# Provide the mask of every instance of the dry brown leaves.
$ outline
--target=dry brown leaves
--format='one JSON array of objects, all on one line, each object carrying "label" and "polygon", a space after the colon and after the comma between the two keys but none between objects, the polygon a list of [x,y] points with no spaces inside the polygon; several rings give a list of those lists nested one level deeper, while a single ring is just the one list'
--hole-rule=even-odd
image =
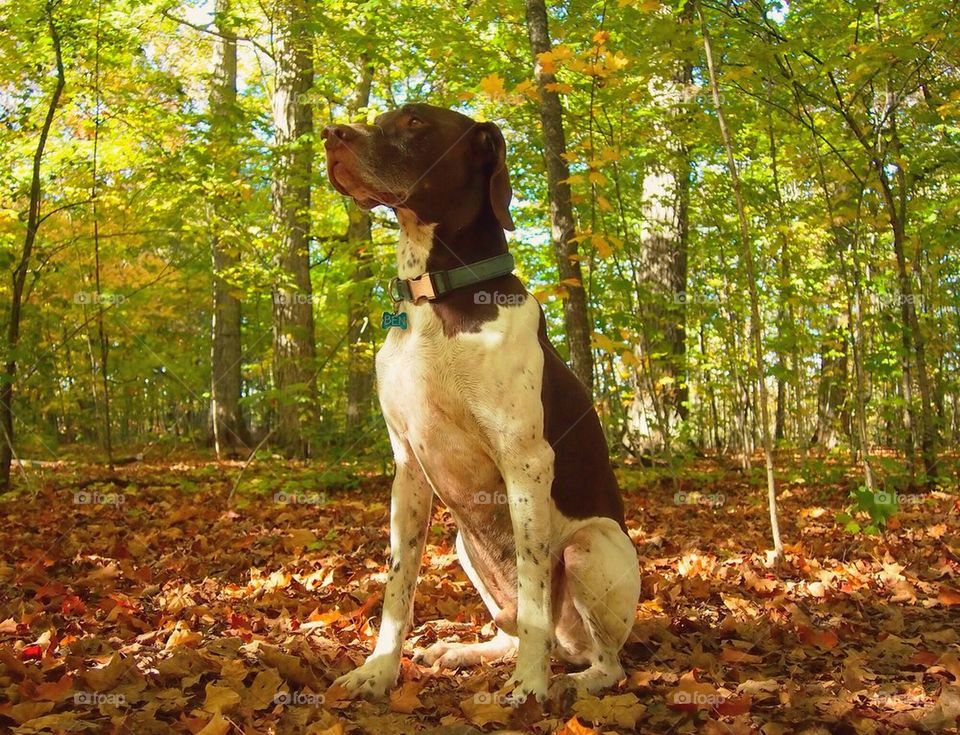
[{"label": "dry brown leaves", "polygon": [[[644,588],[633,635],[624,650],[625,681],[597,697],[510,709],[499,693],[511,669],[508,663],[458,673],[430,671],[405,658],[398,686],[383,703],[353,702],[329,687],[332,679],[362,661],[373,641],[385,574],[389,480],[370,476],[357,489],[335,490],[314,484],[317,471],[288,464],[256,467],[232,502],[227,498],[240,467],[197,462],[134,465],[112,474],[96,468],[62,467],[34,480],[34,489],[0,503],[0,732],[41,733],[342,735],[350,733],[521,731],[575,735],[606,732],[811,733],[872,733],[955,730],[960,714],[960,533],[960,503],[942,492],[904,509],[883,537],[849,536],[832,518],[848,501],[839,486],[782,484],[783,535],[790,543],[783,565],[770,565],[764,492],[736,474],[705,466],[696,482],[626,478],[628,524],[641,556]],[[427,549],[408,654],[441,638],[477,640],[493,633],[484,608],[455,561],[452,520],[438,509]]]}]

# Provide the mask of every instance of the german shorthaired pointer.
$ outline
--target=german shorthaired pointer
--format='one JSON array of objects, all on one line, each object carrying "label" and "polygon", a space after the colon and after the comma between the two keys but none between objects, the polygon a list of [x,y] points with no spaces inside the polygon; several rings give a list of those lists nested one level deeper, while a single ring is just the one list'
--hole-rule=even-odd
[{"label": "german shorthaired pointer", "polygon": [[478,123],[457,112],[422,104],[409,104],[378,117],[373,125],[333,125],[322,130],[332,186],[367,209],[383,204],[395,211],[400,227],[397,261],[398,277],[391,284],[396,314],[384,314],[384,326],[392,326],[376,359],[378,392],[396,463],[390,522],[391,557],[378,640],[366,663],[334,682],[355,694],[380,697],[397,682],[403,643],[412,623],[413,598],[435,494],[451,512],[459,529],[456,546],[460,563],[490,611],[499,631],[491,640],[473,644],[438,642],[420,655],[427,665],[456,669],[516,654],[515,672],[507,684],[510,702],[547,698],[550,654],[583,668],[560,679],[553,688],[595,692],[623,677],[618,655],[634,623],[640,583],[636,551],[625,529],[622,501],[599,420],[586,391],[548,340],[542,310],[512,271],[504,229],[514,230],[504,137],[495,123]]}]

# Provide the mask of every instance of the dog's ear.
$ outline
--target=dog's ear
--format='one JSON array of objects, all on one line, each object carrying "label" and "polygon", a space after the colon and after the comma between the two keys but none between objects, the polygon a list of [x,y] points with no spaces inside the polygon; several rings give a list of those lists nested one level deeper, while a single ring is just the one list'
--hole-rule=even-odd
[{"label": "dog's ear", "polygon": [[498,126],[492,122],[478,123],[479,148],[488,159],[490,167],[489,180],[489,193],[491,205],[498,221],[504,229],[512,231],[515,227],[509,209],[512,198],[512,193],[506,161],[506,146],[504,138]]}]

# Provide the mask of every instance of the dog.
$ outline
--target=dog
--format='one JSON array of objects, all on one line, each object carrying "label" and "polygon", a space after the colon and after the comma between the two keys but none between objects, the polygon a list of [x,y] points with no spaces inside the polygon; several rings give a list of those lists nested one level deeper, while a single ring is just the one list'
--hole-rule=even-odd
[{"label": "dog", "polygon": [[[513,273],[504,230],[515,229],[509,209],[512,198],[504,138],[496,123],[475,121],[457,112],[417,102],[380,115],[372,124],[330,125],[322,131],[332,186],[366,210],[382,205],[395,210],[400,229],[397,257],[398,276],[391,285],[397,314],[384,316],[388,332],[376,358],[377,391],[396,464],[391,496],[389,569],[377,642],[365,663],[333,682],[353,695],[380,697],[396,685],[404,640],[412,625],[414,592],[436,494],[457,522],[457,558],[494,619],[498,631],[492,639],[480,643],[437,642],[419,656],[427,666],[455,669],[515,655],[514,671],[506,686],[511,703],[554,696],[558,686],[592,693],[617,683],[624,674],[618,657],[635,620],[641,582],[636,550],[625,529],[623,505],[601,425],[588,393],[548,340],[542,308]],[[551,655],[582,668],[549,685]]]}]

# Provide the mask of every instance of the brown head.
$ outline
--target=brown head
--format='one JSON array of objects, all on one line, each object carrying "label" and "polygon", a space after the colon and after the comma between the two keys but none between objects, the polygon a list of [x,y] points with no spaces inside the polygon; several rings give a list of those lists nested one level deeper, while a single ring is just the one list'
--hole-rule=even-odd
[{"label": "brown head", "polygon": [[379,205],[413,212],[422,223],[434,223],[444,230],[454,232],[483,220],[495,221],[502,229],[515,229],[508,209],[512,195],[506,163],[506,145],[500,130],[493,122],[479,123],[458,112],[416,102],[378,116],[372,125],[329,125],[320,133],[325,141],[328,175],[337,191],[354,198],[360,207],[369,209]]}]

